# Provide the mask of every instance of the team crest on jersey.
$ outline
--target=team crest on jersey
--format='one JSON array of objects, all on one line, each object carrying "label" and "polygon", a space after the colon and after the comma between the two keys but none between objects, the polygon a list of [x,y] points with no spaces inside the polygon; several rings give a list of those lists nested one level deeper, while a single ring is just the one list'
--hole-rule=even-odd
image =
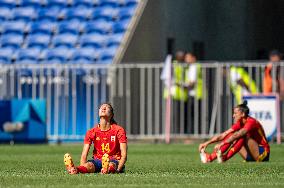
[{"label": "team crest on jersey", "polygon": [[99,140],[101,139],[98,137],[96,137],[97,142]]},{"label": "team crest on jersey", "polygon": [[115,136],[111,136],[111,141],[115,142]]}]

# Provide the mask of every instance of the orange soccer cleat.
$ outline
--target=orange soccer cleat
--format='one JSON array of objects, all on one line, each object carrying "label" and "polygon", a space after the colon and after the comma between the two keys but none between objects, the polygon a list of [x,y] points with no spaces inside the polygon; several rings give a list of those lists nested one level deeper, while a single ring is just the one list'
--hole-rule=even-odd
[{"label": "orange soccer cleat", "polygon": [[69,174],[77,174],[77,170],[73,162],[71,155],[68,153],[67,152],[64,156],[64,162],[66,169]]},{"label": "orange soccer cleat", "polygon": [[102,157],[102,166],[101,173],[104,174],[108,174],[109,172],[109,163],[110,159],[109,161],[109,156],[106,152]]}]

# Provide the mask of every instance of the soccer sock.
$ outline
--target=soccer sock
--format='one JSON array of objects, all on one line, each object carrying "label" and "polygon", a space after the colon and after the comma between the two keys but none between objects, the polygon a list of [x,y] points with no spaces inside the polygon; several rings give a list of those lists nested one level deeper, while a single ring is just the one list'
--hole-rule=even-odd
[{"label": "soccer sock", "polygon": [[[224,153],[228,150],[231,145],[232,144],[224,144],[220,149],[222,153]],[[213,153],[208,156],[209,161],[212,161],[216,159],[217,157],[216,151],[214,149]],[[231,133],[227,135],[223,140],[225,140],[229,138],[233,133]]]},{"label": "soccer sock", "polygon": [[86,167],[84,166],[78,166],[77,169],[78,172],[81,173],[88,173],[88,171]]},{"label": "soccer sock", "polygon": [[238,153],[243,146],[245,141],[245,139],[243,138],[239,138],[233,145],[229,151],[223,156],[224,161],[228,160],[237,153]]},{"label": "soccer sock", "polygon": [[[208,157],[209,161],[212,161],[216,159],[217,157],[216,151],[214,149],[213,153],[211,153]],[[232,144],[224,144],[220,149],[222,153],[225,153],[231,145]]]}]

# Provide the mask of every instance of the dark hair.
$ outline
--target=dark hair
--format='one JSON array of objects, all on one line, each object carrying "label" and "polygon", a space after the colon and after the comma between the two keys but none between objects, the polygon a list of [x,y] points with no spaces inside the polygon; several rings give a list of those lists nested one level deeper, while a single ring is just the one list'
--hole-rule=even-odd
[{"label": "dark hair", "polygon": [[99,108],[101,108],[102,105],[107,104],[110,108],[112,115],[112,117],[110,121],[111,124],[117,124],[117,123],[114,118],[114,110],[111,104],[112,103],[107,102],[104,102],[103,104],[102,102]]},{"label": "dark hair", "polygon": [[237,105],[236,108],[237,108],[242,112],[246,115],[244,116],[248,116],[249,114],[249,109],[247,105],[247,101],[245,99],[242,104]]}]

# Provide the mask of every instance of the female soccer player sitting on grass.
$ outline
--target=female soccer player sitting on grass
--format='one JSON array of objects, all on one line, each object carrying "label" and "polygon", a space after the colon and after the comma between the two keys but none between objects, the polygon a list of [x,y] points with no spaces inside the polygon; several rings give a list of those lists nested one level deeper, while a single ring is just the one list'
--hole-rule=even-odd
[{"label": "female soccer player sitting on grass", "polygon": [[[228,160],[237,153],[241,155],[244,160],[249,161],[255,161],[260,162],[265,161],[269,161],[270,147],[267,141],[262,125],[255,119],[249,116],[249,109],[247,105],[247,101],[244,101],[244,103],[239,105],[234,108],[233,117],[235,121],[231,128],[217,136],[213,137],[208,141],[199,145],[199,149],[201,161],[205,163],[211,162],[217,158],[218,162],[220,163]],[[213,153],[209,154],[204,151],[208,145],[220,141],[222,141],[215,146]]]},{"label": "female soccer player sitting on grass", "polygon": [[[84,144],[80,162],[80,166],[75,167],[75,166],[71,157],[67,152],[64,156],[64,163],[69,174],[102,172],[102,174],[113,173],[119,173],[124,172],[124,169],[127,158],[127,139],[125,130],[116,123],[114,119],[114,114],[112,106],[107,103],[105,103],[100,106],[99,110],[99,114],[100,120],[98,125],[91,129],[87,131],[84,141]],[[94,144],[93,159],[87,161],[87,157],[92,144]]]}]

